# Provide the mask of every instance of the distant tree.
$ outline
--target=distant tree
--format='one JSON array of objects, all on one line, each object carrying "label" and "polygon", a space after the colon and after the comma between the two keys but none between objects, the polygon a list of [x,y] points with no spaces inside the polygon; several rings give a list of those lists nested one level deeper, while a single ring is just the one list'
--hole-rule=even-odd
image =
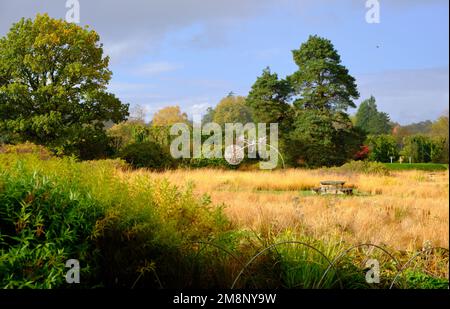
[{"label": "distant tree", "polygon": [[202,118],[202,124],[213,122],[214,118],[214,115],[215,111],[212,107],[208,107],[206,111],[206,113]]},{"label": "distant tree", "polygon": [[427,121],[417,122],[419,123],[414,123],[407,125],[401,127],[408,131],[410,135],[421,134],[426,135],[431,133],[433,122],[429,120],[425,120]]},{"label": "distant tree", "polygon": [[145,122],[145,108],[138,104],[135,104],[130,110],[130,114],[128,120],[129,121],[133,121],[138,122],[144,124]]},{"label": "distant tree", "polygon": [[134,120],[130,120],[119,123],[113,126],[107,130],[107,135],[109,136],[113,149],[117,152],[124,147],[130,144],[148,141],[149,133],[149,129],[143,122]]},{"label": "distant tree", "polygon": [[383,112],[378,111],[375,98],[372,95],[370,98],[362,102],[359,107],[355,116],[355,125],[360,128],[364,130],[368,134],[388,134],[392,132],[392,128],[388,114]]},{"label": "distant tree", "polygon": [[393,160],[398,160],[399,154],[397,144],[395,139],[392,135],[383,134],[379,135],[369,135],[366,142],[369,147],[370,152],[369,153],[369,158],[371,161],[386,162],[390,162],[390,157],[393,157]]},{"label": "distant tree", "polygon": [[431,133],[433,136],[442,138],[444,141],[443,149],[442,154],[441,161],[447,163],[449,162],[449,116],[448,109],[437,121],[433,123]]},{"label": "distant tree", "polygon": [[158,144],[149,140],[144,142],[130,144],[126,146],[120,151],[119,156],[134,167],[137,168],[146,168],[158,170],[166,169],[171,167],[174,165],[174,161],[171,156],[169,152]]},{"label": "distant tree", "polygon": [[227,96],[221,100],[215,109],[213,120],[218,124],[223,125],[226,123],[240,123],[245,124],[252,121],[252,117],[251,113],[249,109],[245,104],[245,97],[239,96]]},{"label": "distant tree", "polygon": [[188,118],[186,113],[182,113],[179,106],[169,106],[161,109],[157,112],[155,114],[153,117],[152,124],[154,126],[168,126],[172,125],[176,123],[188,123]]},{"label": "distant tree", "polygon": [[396,123],[393,125],[392,134],[396,140],[397,144],[401,150],[404,146],[404,141],[406,137],[412,135],[412,134],[407,127],[404,127],[397,123]]},{"label": "distant tree", "polygon": [[267,123],[281,123],[285,121],[292,107],[287,103],[292,93],[292,88],[287,80],[279,80],[277,73],[271,73],[270,68],[266,68],[260,77],[258,77],[246,99],[246,103],[251,109],[253,117],[256,122]]},{"label": "distant tree", "polygon": [[438,137],[434,138],[429,136],[418,134],[416,135],[408,136],[405,140],[405,144],[401,154],[407,157],[411,157],[412,161],[417,163],[440,162],[442,161],[443,154],[445,146],[445,139]]}]

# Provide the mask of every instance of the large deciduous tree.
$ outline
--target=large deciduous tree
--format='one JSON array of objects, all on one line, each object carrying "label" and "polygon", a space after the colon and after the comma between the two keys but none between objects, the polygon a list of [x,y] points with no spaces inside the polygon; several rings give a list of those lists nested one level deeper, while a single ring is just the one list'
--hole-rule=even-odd
[{"label": "large deciduous tree", "polygon": [[0,133],[16,137],[20,140],[26,140],[70,151],[87,146],[90,138],[96,143],[104,134],[103,126],[106,121],[118,122],[124,120],[128,114],[128,105],[124,104],[106,89],[112,74],[108,68],[109,58],[104,56],[102,46],[99,42],[99,36],[96,32],[62,20],[53,19],[45,15],[37,15],[35,19],[22,19],[13,25],[7,35],[0,39]]}]

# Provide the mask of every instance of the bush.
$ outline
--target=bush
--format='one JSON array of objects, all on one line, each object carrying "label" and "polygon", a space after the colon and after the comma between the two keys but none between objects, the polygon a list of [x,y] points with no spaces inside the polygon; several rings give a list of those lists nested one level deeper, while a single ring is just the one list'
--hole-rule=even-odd
[{"label": "bush", "polygon": [[50,150],[43,146],[34,144],[29,142],[24,143],[15,145],[0,145],[0,153],[4,153],[27,154],[34,154],[38,155],[40,159],[44,160],[53,157],[53,153]]},{"label": "bush", "polygon": [[87,280],[94,273],[95,247],[88,240],[101,213],[98,202],[93,199],[84,190],[77,188],[75,184],[63,179],[57,179],[41,173],[28,171],[20,164],[16,164],[13,173],[5,172],[0,174],[0,271],[1,275],[0,286],[4,288],[48,288],[57,287],[65,283],[64,276],[68,269],[64,265],[68,259],[77,258],[83,266],[81,275]]},{"label": "bush", "polygon": [[396,139],[391,135],[383,134],[385,135],[372,135],[368,136],[366,141],[369,146],[370,151],[369,154],[369,158],[371,161],[384,162],[390,162],[391,156],[393,160],[397,160],[399,156]]},{"label": "bush", "polygon": [[157,144],[153,142],[147,141],[149,142],[138,143],[134,143],[127,146],[123,148],[121,152],[119,153],[119,157],[123,159],[134,167],[137,168],[163,169],[171,167],[174,165],[173,159],[171,157],[169,153],[164,150]]},{"label": "bush", "polygon": [[448,289],[449,284],[448,280],[434,277],[428,274],[416,271],[410,270],[405,271],[407,287],[413,289]]},{"label": "bush", "polygon": [[235,169],[239,166],[237,165],[231,165],[223,158],[208,158],[203,157],[199,158],[193,158],[185,160],[183,164],[185,167],[194,168],[210,168],[229,169]]},{"label": "bush", "polygon": [[445,139],[439,138],[434,138],[427,136],[418,134],[411,136],[405,138],[405,144],[401,154],[407,157],[411,157],[413,163],[426,163],[430,162],[437,163],[441,162],[444,155],[445,143]]},{"label": "bush", "polygon": [[216,249],[199,250],[194,241],[213,241],[219,238],[224,246],[234,246],[233,235],[229,233],[230,224],[223,214],[221,207],[213,207],[208,197],[201,198],[194,195],[192,186],[181,190],[165,181],[155,181],[143,175],[137,175],[133,180],[116,177],[114,172],[118,162],[113,160],[80,162],[67,158],[43,161],[33,154],[0,154],[0,288],[44,288],[71,287],[65,283],[66,268],[64,263],[69,259],[79,259],[81,268],[80,283],[77,287],[155,287],[212,286],[217,282],[213,270],[222,269],[230,282],[232,273],[224,262],[225,256],[220,259]]},{"label": "bush", "polygon": [[333,167],[329,169],[337,172],[341,172],[348,173],[346,172],[355,173],[378,174],[383,175],[389,175],[389,169],[383,164],[378,162],[362,161],[351,161],[339,167]]}]

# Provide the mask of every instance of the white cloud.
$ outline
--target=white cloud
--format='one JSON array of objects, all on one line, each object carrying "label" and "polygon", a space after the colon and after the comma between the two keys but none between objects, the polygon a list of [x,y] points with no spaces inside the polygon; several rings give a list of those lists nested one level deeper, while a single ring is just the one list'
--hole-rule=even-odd
[{"label": "white cloud", "polygon": [[194,104],[188,108],[186,112],[187,112],[188,115],[192,115],[194,119],[197,117],[201,120],[201,118],[205,113],[207,109],[207,108],[211,106],[211,104],[207,102],[203,102],[205,103],[200,103]]},{"label": "white cloud", "polygon": [[[277,5],[277,1],[245,0],[153,0],[149,1],[135,0],[120,1],[116,0],[98,0],[94,1],[80,0],[80,17],[81,25],[89,25],[99,33],[103,42],[115,42],[107,48],[114,54],[121,54],[132,49],[125,48],[132,42],[143,42],[146,48],[155,49],[161,43],[168,33],[197,24],[207,26],[201,41],[202,46],[211,43],[218,43],[215,37],[228,22],[235,22],[256,15],[271,6]],[[54,18],[64,18],[66,13],[65,1],[42,0],[38,1],[23,0],[7,1],[1,0],[0,5],[0,35],[6,34],[12,23],[17,21],[22,17],[33,17],[38,13],[47,13]],[[194,37],[196,42],[199,38]]]},{"label": "white cloud", "polygon": [[366,99],[372,95],[376,98],[378,108],[390,114],[392,120],[404,124],[407,122],[417,122],[425,120],[433,120],[440,116],[445,109],[448,108],[449,100],[449,67],[436,68],[388,71],[370,74],[364,74],[356,76],[359,90],[361,95],[360,101]]}]

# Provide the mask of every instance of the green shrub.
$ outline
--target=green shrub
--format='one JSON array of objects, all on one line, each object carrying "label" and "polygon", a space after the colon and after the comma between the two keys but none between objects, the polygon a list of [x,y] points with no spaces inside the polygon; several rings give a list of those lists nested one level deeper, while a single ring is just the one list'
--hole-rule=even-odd
[{"label": "green shrub", "polygon": [[399,155],[397,143],[395,139],[392,135],[384,134],[380,135],[368,135],[366,142],[369,146],[369,158],[371,161],[382,162],[390,162],[391,156],[395,160],[397,160]]},{"label": "green shrub", "polygon": [[165,181],[155,181],[143,175],[138,175],[132,182],[115,176],[114,170],[122,165],[120,161],[111,160],[78,162],[69,158],[53,158],[42,162],[35,154],[0,154],[0,288],[41,288],[72,287],[65,283],[66,268],[64,263],[69,259],[79,259],[81,268],[81,284],[74,287],[182,287],[187,286],[208,287],[223,281],[215,276],[214,269],[220,269],[231,278],[232,274],[224,261],[231,257],[215,258],[218,254],[217,250],[197,251],[195,241],[212,241],[225,238],[231,226],[219,207],[212,207],[210,198],[194,196],[192,186],[181,190]]},{"label": "green shrub", "polygon": [[184,166],[192,168],[218,168],[229,169],[236,168],[236,166],[231,165],[223,158],[208,158],[203,157],[199,158],[192,158],[185,161]]},{"label": "green shrub", "polygon": [[139,168],[162,169],[171,167],[174,163],[169,153],[164,150],[157,144],[153,142],[147,141],[149,142],[138,143],[134,143],[127,146],[123,148],[119,155],[119,157],[123,159],[134,167]]},{"label": "green shrub", "polygon": [[445,138],[430,137],[428,136],[418,134],[406,137],[404,142],[405,144],[401,154],[407,158],[411,156],[412,162],[419,163],[426,163],[430,162],[437,163],[444,161],[443,160],[445,149]]},{"label": "green shrub", "polygon": [[[91,288],[95,287],[150,288],[229,288],[240,270],[258,252],[277,242],[296,239],[312,245],[322,252],[330,259],[337,257],[348,245],[341,242],[314,240],[313,235],[271,232],[271,228],[264,234],[238,230],[226,219],[221,206],[212,205],[210,195],[196,196],[192,185],[177,187],[164,180],[154,180],[145,173],[121,174],[124,162],[117,160],[85,161],[79,162],[71,158],[51,158],[42,161],[35,153],[0,153],[0,288]],[[292,287],[338,288],[338,276],[342,281],[344,287],[355,288],[367,287],[361,267],[367,256],[354,250],[343,259],[321,280],[328,263],[324,257],[306,246],[284,244],[265,252],[256,258],[245,270],[235,286],[261,288]],[[408,278],[406,287],[444,287],[448,280],[426,277],[420,272]],[[67,285],[64,276],[68,270],[64,264],[69,259],[79,259],[81,268],[80,285]],[[382,287],[392,278],[387,276]]]},{"label": "green shrub", "polygon": [[45,175],[40,172],[33,172],[23,169],[21,163],[17,161],[14,173],[4,172],[0,174],[0,274],[0,286],[7,288],[21,288],[25,287],[40,288],[50,288],[59,286],[64,283],[65,265],[66,260],[73,258],[78,259],[83,267],[82,277],[88,277],[94,273],[95,255],[93,244],[88,241],[97,220],[102,214],[99,203],[90,197],[88,193],[69,181]]},{"label": "green shrub", "polygon": [[340,173],[363,173],[370,174],[389,175],[389,170],[383,163],[366,161],[350,161],[341,166],[329,168],[329,170]]},{"label": "green shrub", "polygon": [[425,273],[411,270],[407,270],[405,273],[407,287],[413,289],[448,289],[449,285],[448,279],[438,278],[432,276]]}]

